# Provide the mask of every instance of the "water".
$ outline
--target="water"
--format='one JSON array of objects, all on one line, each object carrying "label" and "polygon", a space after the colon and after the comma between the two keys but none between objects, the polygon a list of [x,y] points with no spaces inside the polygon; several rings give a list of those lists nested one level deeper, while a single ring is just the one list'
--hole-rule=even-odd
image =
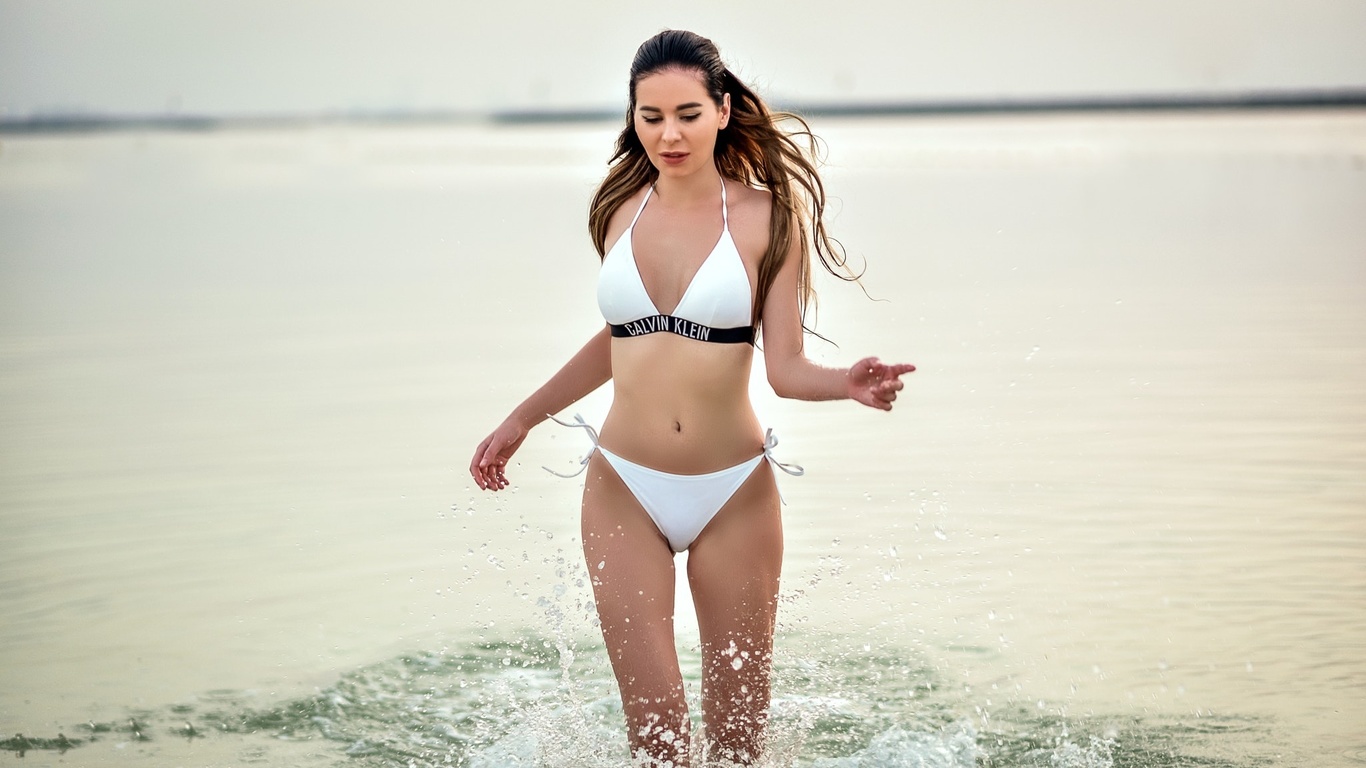
[{"label": "water", "polygon": [[[463,471],[470,451],[496,419],[597,326],[583,213],[611,137],[607,127],[455,127],[5,138],[0,154],[0,736],[29,765],[624,765],[617,704],[577,556],[577,485],[538,470],[569,467],[586,447],[577,431],[538,431],[522,450],[511,493],[479,495]],[[834,363],[873,353],[917,363],[909,393],[890,416],[840,405],[779,402],[756,380],[756,407],[808,476],[783,480],[787,542],[770,763],[801,766],[1345,766],[1365,763],[1366,528],[1366,114],[1043,117],[837,122],[816,126],[829,142],[836,232],[868,264],[867,291],[823,284],[817,356]],[[696,630],[681,595],[679,645],[695,696]],[[599,423],[609,399],[602,391],[575,408]]]}]

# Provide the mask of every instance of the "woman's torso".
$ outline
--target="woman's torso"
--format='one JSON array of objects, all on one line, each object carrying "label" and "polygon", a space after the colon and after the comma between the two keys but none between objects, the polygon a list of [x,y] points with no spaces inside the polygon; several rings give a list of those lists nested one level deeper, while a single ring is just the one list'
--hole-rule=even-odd
[{"label": "woman's torso", "polygon": [[[612,339],[613,404],[601,429],[603,447],[632,461],[664,471],[692,475],[738,464],[762,451],[762,434],[747,395],[754,347],[747,343],[719,343],[696,338],[707,334],[692,329],[718,322],[725,326],[749,323],[754,279],[767,239],[766,194],[732,182],[725,186],[729,205],[723,210],[720,193],[709,203],[671,209],[656,190],[643,189],[615,211],[608,233],[609,246],[600,277],[599,304],[610,323],[622,322],[638,331],[641,324],[666,323],[674,330]],[[640,319],[658,313],[664,320]]]}]

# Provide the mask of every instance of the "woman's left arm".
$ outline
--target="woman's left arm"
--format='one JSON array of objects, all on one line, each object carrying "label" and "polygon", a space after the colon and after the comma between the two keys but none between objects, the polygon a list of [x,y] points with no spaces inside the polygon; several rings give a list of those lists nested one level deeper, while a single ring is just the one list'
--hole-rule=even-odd
[{"label": "woman's left arm", "polygon": [[916,369],[911,364],[884,364],[876,357],[864,358],[846,370],[816,365],[804,355],[804,337],[798,300],[798,275],[802,256],[799,243],[794,243],[768,294],[762,316],[763,349],[768,381],[779,397],[806,400],[832,400],[849,398],[868,406],[889,411],[903,385],[899,377]]}]

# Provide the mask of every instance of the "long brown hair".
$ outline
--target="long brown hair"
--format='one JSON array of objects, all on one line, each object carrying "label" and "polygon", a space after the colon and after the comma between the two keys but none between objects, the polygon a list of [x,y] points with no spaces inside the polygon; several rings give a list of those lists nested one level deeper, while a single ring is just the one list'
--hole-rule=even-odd
[{"label": "long brown hair", "polygon": [[[811,253],[813,249],[828,272],[844,280],[858,280],[849,269],[843,247],[828,234],[824,221],[825,191],[816,169],[820,144],[803,118],[791,113],[771,111],[761,98],[723,65],[718,49],[709,39],[687,31],[667,30],[647,40],[638,50],[631,66],[626,124],[616,142],[608,173],[597,189],[590,206],[589,230],[600,257],[605,257],[608,222],[619,207],[643,187],[659,177],[635,131],[636,86],[642,78],[672,68],[699,72],[711,99],[720,107],[725,94],[730,94],[731,114],[728,125],[718,133],[714,159],[721,176],[769,190],[772,198],[768,245],[760,263],[751,324],[759,329],[765,300],[795,238],[800,243],[799,305],[804,328],[808,306],[814,305],[815,295],[811,279]],[[792,124],[793,130],[783,130],[783,124]]]}]

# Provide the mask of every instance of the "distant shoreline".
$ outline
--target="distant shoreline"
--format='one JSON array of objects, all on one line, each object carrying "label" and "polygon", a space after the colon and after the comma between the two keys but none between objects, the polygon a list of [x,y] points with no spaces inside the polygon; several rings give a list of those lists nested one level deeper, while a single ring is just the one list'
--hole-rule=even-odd
[{"label": "distant shoreline", "polygon": [[[811,117],[871,117],[1048,113],[1142,112],[1254,110],[1345,109],[1366,107],[1366,88],[1250,92],[1217,94],[1142,94],[1005,99],[915,100],[891,102],[810,102],[775,100],[774,108]],[[154,114],[69,114],[0,118],[0,134],[85,133],[148,130],[186,132],[356,124],[367,125],[406,125],[472,123],[515,125],[526,124],[617,122],[623,117],[620,107],[578,110],[560,109],[517,109],[482,112],[451,110],[399,111],[343,111],[291,114],[230,115]]]}]

